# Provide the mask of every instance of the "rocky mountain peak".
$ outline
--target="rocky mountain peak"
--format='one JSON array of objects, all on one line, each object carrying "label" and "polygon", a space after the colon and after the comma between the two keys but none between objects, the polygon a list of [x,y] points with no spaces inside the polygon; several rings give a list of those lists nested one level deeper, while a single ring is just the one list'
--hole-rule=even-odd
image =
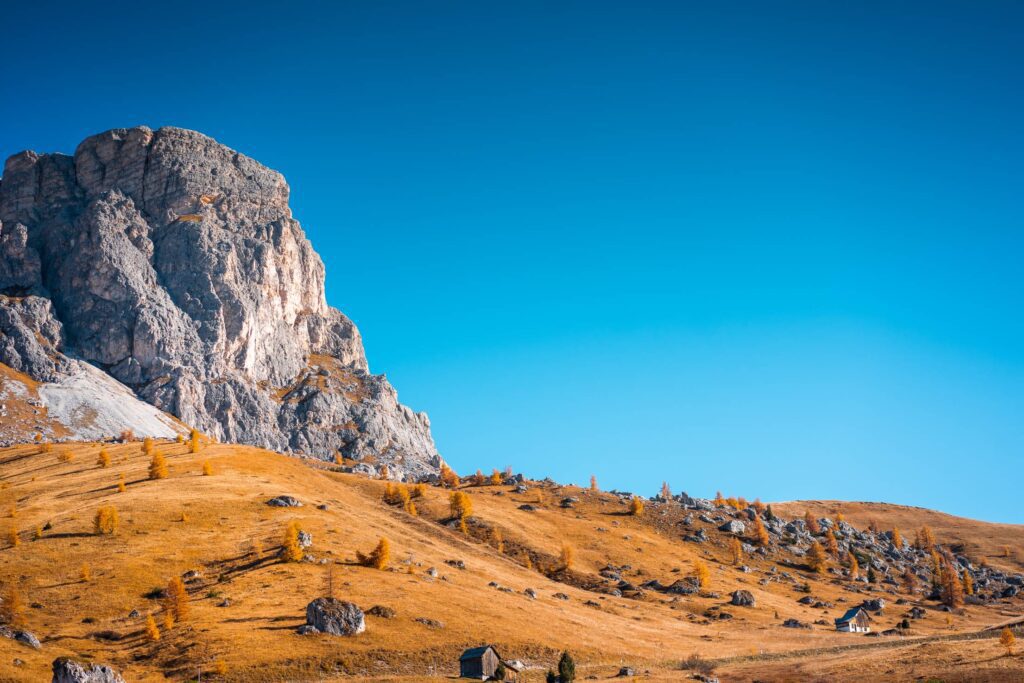
[{"label": "rocky mountain peak", "polygon": [[289,188],[282,175],[200,133],[181,128],[113,129],[82,141],[72,156],[23,152],[6,160],[0,194],[0,362],[41,382],[60,382],[74,371],[74,361],[85,361],[103,370],[145,401],[218,438],[331,458],[337,453],[366,463],[388,464],[392,471],[412,477],[432,473],[440,463],[425,416],[403,407],[385,377],[370,375],[358,330],[349,319],[326,303],[323,264],[288,208]]}]

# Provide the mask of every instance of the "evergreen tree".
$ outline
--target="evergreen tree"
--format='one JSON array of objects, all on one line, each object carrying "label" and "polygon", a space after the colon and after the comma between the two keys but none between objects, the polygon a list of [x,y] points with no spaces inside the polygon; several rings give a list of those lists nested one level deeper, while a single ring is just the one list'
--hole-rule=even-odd
[{"label": "evergreen tree", "polygon": [[867,579],[868,583],[872,584],[876,583],[877,577],[874,568],[869,564],[867,572]]},{"label": "evergreen tree", "polygon": [[574,661],[568,651],[564,651],[562,654],[558,664],[558,672],[561,683],[571,683],[575,680],[576,674],[576,670]]}]

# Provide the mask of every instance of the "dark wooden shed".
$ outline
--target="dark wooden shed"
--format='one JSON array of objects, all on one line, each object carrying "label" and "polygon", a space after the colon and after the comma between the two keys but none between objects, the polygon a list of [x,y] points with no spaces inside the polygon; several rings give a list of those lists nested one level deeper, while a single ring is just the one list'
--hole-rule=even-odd
[{"label": "dark wooden shed", "polygon": [[481,680],[487,680],[493,677],[501,660],[496,650],[489,645],[467,649],[460,657],[460,677]]}]

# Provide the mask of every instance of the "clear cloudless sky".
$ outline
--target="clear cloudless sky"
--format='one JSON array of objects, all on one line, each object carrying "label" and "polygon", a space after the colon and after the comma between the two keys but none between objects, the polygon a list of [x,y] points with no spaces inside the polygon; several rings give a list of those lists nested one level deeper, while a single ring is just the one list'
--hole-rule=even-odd
[{"label": "clear cloudless sky", "polygon": [[916,2],[388,2],[34,2],[0,6],[4,48],[0,64],[0,156],[26,149],[71,153],[83,137],[114,127],[172,125],[200,130],[284,173],[292,188],[292,208],[327,265],[328,299],[360,325],[373,371],[387,373],[405,403],[430,414],[440,452],[461,472],[511,465],[529,475],[583,483],[594,473],[602,486],[653,494],[663,481],[694,495],[741,495],[771,500],[830,498],[901,502],[996,521],[1024,522],[1019,496],[1024,479],[1024,4],[1006,1]]}]

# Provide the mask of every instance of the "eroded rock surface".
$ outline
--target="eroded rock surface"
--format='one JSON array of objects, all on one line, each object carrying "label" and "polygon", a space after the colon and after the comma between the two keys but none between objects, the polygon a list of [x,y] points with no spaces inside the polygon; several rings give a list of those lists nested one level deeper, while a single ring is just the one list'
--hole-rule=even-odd
[{"label": "eroded rock surface", "polygon": [[68,357],[90,362],[133,390],[141,399],[218,438],[331,459],[337,453],[355,460],[371,459],[401,478],[418,478],[435,473],[440,463],[426,415],[402,406],[385,376],[370,374],[358,330],[347,317],[327,304],[324,291],[324,266],[289,209],[289,187],[281,175],[199,133],[178,128],[112,130],[84,140],[72,156],[24,152],[7,159],[0,189],[0,362],[45,383],[60,380]]}]

